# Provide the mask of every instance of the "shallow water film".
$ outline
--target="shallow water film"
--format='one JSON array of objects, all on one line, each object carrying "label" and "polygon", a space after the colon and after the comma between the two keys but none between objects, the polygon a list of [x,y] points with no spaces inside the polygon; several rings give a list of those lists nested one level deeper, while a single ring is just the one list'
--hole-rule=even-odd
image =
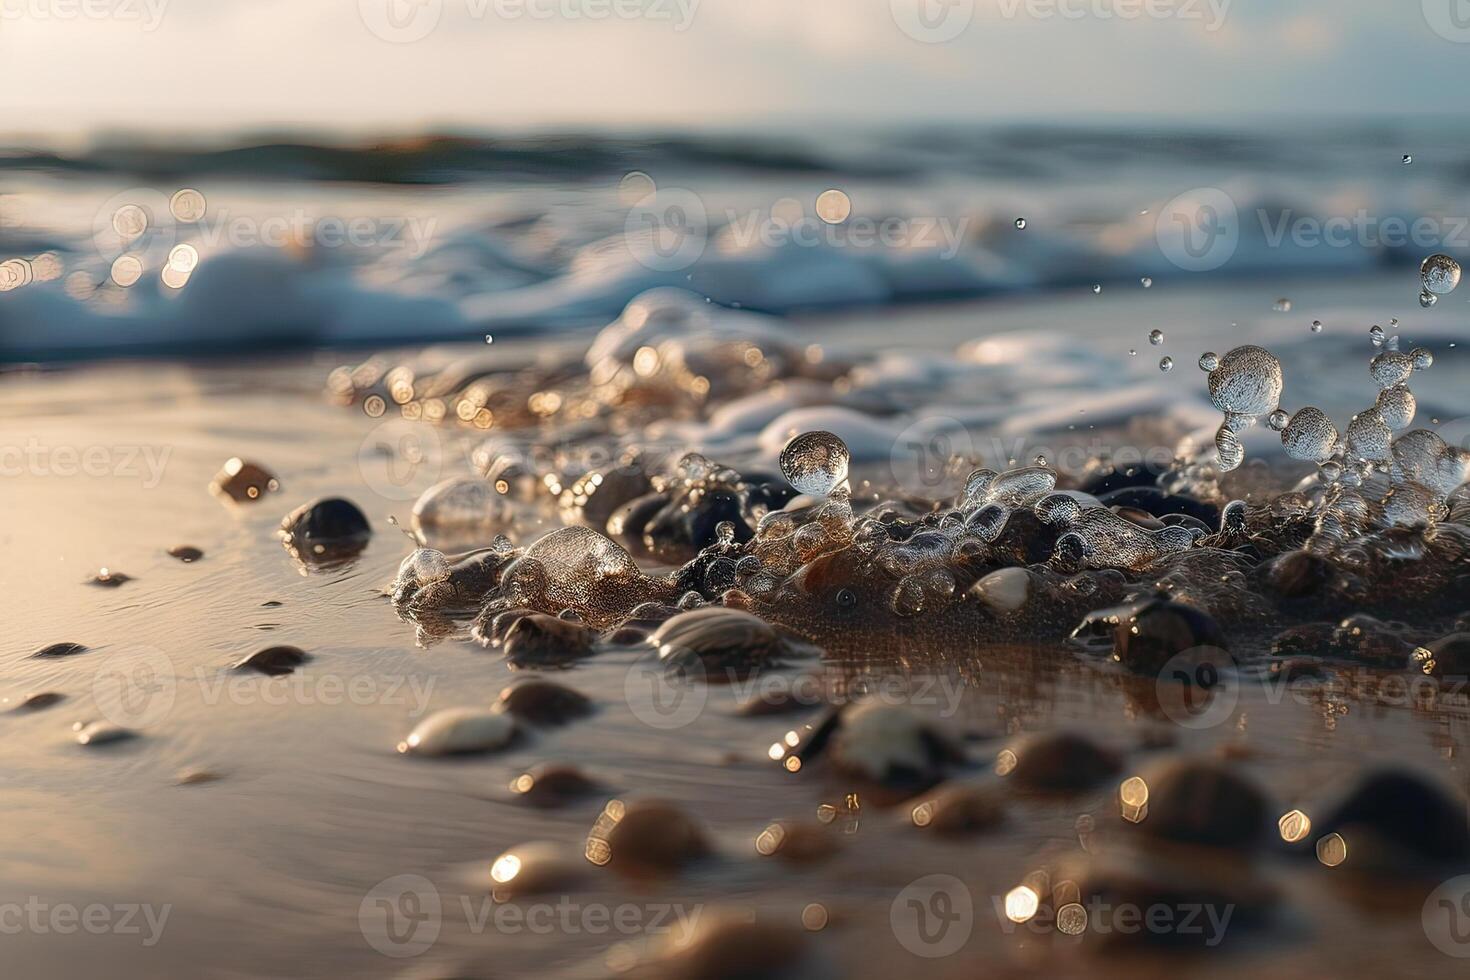
[{"label": "shallow water film", "polygon": [[1470,964],[1470,289],[1470,130],[1461,77],[1470,34],[1454,4],[954,2],[889,0],[453,3],[0,2],[0,731],[0,976],[159,978],[865,978],[1444,977]]}]

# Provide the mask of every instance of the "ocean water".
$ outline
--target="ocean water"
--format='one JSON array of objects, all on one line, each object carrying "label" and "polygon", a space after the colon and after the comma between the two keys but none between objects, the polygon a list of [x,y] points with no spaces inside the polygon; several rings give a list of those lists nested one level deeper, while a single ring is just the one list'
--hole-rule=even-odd
[{"label": "ocean water", "polygon": [[633,296],[656,285],[689,288],[718,305],[778,314],[1089,288],[1132,289],[1147,281],[1171,288],[1281,276],[1342,278],[1399,270],[1407,276],[1431,252],[1470,258],[1470,158],[1451,135],[1428,126],[1388,125],[1327,130],[1307,126],[1169,133],[1095,128],[890,131],[821,139],[799,136],[441,138],[359,147],[258,140],[209,149],[117,142],[69,152],[16,148],[0,157],[0,263],[0,359],[12,360],[472,339],[481,335],[585,329],[607,323]]}]

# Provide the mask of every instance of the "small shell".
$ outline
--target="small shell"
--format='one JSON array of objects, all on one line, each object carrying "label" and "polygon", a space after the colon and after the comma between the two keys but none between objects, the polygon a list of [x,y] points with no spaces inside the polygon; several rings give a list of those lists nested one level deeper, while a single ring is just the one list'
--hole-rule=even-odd
[{"label": "small shell", "polygon": [[483,752],[501,748],[510,742],[516,731],[515,721],[510,715],[477,707],[460,707],[441,710],[423,721],[396,747],[400,753],[427,756],[439,756]]},{"label": "small shell", "polygon": [[86,746],[94,746],[124,741],[136,737],[137,733],[129,729],[103,722],[78,723],[73,727],[78,744]]},{"label": "small shell", "polygon": [[1032,583],[1031,575],[1026,569],[1012,566],[990,573],[979,580],[971,589],[971,593],[997,614],[1004,615],[1015,612],[1025,605],[1031,593]]},{"label": "small shell", "polygon": [[662,661],[677,666],[701,666],[710,676],[728,671],[740,677],[771,665],[778,660],[783,646],[780,637],[772,627],[758,617],[743,611],[716,606],[710,606],[682,613],[664,622],[649,640]]}]

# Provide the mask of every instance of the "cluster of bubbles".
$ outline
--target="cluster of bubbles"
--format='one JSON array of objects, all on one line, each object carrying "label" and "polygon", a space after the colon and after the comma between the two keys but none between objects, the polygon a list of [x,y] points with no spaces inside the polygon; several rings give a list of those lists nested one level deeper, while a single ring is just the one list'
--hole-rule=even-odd
[{"label": "cluster of bubbles", "polygon": [[1421,265],[1420,272],[1423,288],[1419,297],[1420,305],[1426,309],[1435,305],[1439,297],[1453,291],[1459,284],[1462,273],[1460,264],[1453,258],[1444,254],[1435,254],[1426,258]]},{"label": "cluster of bubbles", "polygon": [[1282,369],[1279,360],[1267,350],[1258,346],[1246,345],[1231,350],[1221,357],[1207,351],[1199,360],[1200,368],[1208,372],[1209,397],[1213,405],[1225,414],[1215,438],[1219,469],[1224,473],[1236,469],[1244,459],[1244,449],[1238,435],[1253,426],[1264,415],[1273,428],[1280,428],[1284,421],[1278,413],[1283,383]]}]

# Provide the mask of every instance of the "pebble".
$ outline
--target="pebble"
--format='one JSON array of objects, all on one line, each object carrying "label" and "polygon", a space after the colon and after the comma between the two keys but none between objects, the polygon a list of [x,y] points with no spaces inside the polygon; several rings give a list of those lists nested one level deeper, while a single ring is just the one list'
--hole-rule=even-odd
[{"label": "pebble", "polygon": [[1176,655],[1202,647],[1223,651],[1228,650],[1228,644],[1223,631],[1209,614],[1192,606],[1163,599],[1153,599],[1121,610],[1113,634],[1113,659],[1133,671],[1148,676],[1155,676]]},{"label": "pebble", "polygon": [[88,580],[88,584],[106,588],[116,588],[128,582],[133,580],[132,576],[120,572],[116,572],[104,567],[94,576]]},{"label": "pebble", "polygon": [[607,804],[588,836],[584,853],[590,862],[632,877],[660,876],[675,873],[688,864],[709,854],[711,850],[703,829],[689,814],[675,804],[659,800],[626,801],[615,799]]},{"label": "pebble", "polygon": [[185,563],[192,563],[202,558],[204,554],[202,550],[196,547],[188,545],[176,545],[167,550],[169,555]]},{"label": "pebble", "polygon": [[940,781],[946,774],[949,766],[963,761],[963,753],[953,738],[932,720],[905,706],[878,702],[865,702],[849,706],[840,713],[837,726],[831,737],[830,752],[833,765],[846,775],[866,780],[892,790],[920,792]]},{"label": "pebble", "polygon": [[786,647],[776,630],[759,617],[744,611],[717,606],[708,606],[678,614],[660,625],[648,640],[663,663],[676,668],[698,668],[708,680],[740,679],[779,663]]},{"label": "pebble", "polygon": [[499,706],[519,721],[538,726],[559,726],[590,715],[593,709],[592,703],[585,695],[561,684],[540,678],[529,678],[510,685],[499,693]]},{"label": "pebble", "polygon": [[353,557],[364,549],[372,533],[366,517],[356,505],[343,498],[323,498],[303,504],[282,520],[280,534],[287,549],[305,564]]},{"label": "pebble", "polygon": [[50,644],[38,649],[30,655],[34,658],[41,658],[46,659],[68,657],[87,652],[90,648],[83,644],[65,641]]},{"label": "pebble", "polygon": [[556,808],[585,797],[600,790],[601,785],[571,764],[544,763],[517,775],[511,782],[510,789],[523,801],[537,808],[548,809]]},{"label": "pebble", "polygon": [[1139,777],[1146,787],[1146,816],[1134,826],[1146,836],[1180,843],[1241,850],[1249,850],[1261,842],[1274,818],[1266,798],[1256,784],[1220,762],[1200,759],[1175,758],[1162,761]]},{"label": "pebble", "polygon": [[19,711],[34,711],[46,709],[66,699],[66,695],[59,692],[46,691],[27,694],[17,705],[14,710]]},{"label": "pebble", "polygon": [[1354,614],[1341,621],[1333,632],[1331,642],[1331,651],[1335,656],[1363,664],[1401,670],[1407,665],[1412,646],[1402,638],[1398,629],[1367,614]]},{"label": "pebble", "polygon": [[1294,550],[1282,554],[1271,562],[1268,573],[1268,580],[1277,593],[1283,597],[1293,599],[1316,595],[1331,581],[1335,574],[1334,566],[1324,558],[1304,550]]},{"label": "pebble", "polygon": [[1470,859],[1470,825],[1467,821],[1467,802],[1435,781],[1407,770],[1383,769],[1359,775],[1352,786],[1313,823],[1314,842],[1335,833],[1346,843],[1346,865],[1394,873],[1420,870],[1426,865],[1462,864]]},{"label": "pebble", "polygon": [[1032,594],[1033,582],[1031,573],[1020,567],[1008,567],[988,574],[975,583],[969,592],[996,613],[1003,616],[1014,613],[1024,606]]},{"label": "pebble", "polygon": [[915,826],[945,837],[959,837],[992,830],[1004,821],[1006,812],[1003,800],[993,787],[960,783],[948,783],[939,787],[934,794],[915,805],[910,812],[910,819]]},{"label": "pebble", "polygon": [[531,613],[511,618],[502,642],[508,663],[516,667],[548,667],[563,666],[591,655],[594,651],[595,632],[582,625],[542,613]]},{"label": "pebble", "polygon": [[220,774],[209,770],[199,769],[189,769],[179,773],[175,785],[185,786],[200,785],[218,781],[224,777]]},{"label": "pebble", "polygon": [[504,901],[525,895],[564,892],[586,876],[587,866],[562,844],[549,841],[534,841],[515,846],[499,855],[491,864],[492,893],[497,901]]},{"label": "pebble", "polygon": [[807,821],[779,821],[766,826],[756,838],[754,844],[757,853],[766,857],[776,857],[793,864],[810,864],[822,861],[836,853],[840,847],[840,837],[832,830],[831,825]]},{"label": "pebble", "polygon": [[421,722],[396,748],[400,753],[427,756],[442,756],[485,752],[506,747],[517,732],[514,717],[502,712],[473,707],[458,707],[438,711]]},{"label": "pebble", "polygon": [[231,669],[238,671],[251,671],[274,677],[290,674],[298,667],[310,659],[305,652],[294,646],[282,645],[262,649],[251,654],[231,665]]},{"label": "pebble", "polygon": [[1470,678],[1470,632],[1457,632],[1433,641],[1416,649],[1411,653],[1410,662],[1412,668],[1434,677],[1463,679]]},{"label": "pebble", "polygon": [[662,956],[655,960],[644,974],[676,980],[803,980],[827,980],[834,974],[812,946],[810,936],[795,923],[762,921],[748,914],[707,912],[698,920],[694,934],[685,944],[672,943]]},{"label": "pebble", "polygon": [[278,480],[272,473],[259,464],[235,457],[226,461],[209,485],[210,492],[219,498],[241,503],[248,503],[262,499],[269,493],[278,491],[280,487]]},{"label": "pebble", "polygon": [[1022,736],[998,754],[995,771],[1018,787],[1030,791],[1071,793],[1090,789],[1113,777],[1121,768],[1121,760],[1117,753],[1100,745],[1086,735],[1070,731],[1053,731]]},{"label": "pebble", "polygon": [[129,740],[137,737],[137,733],[130,729],[100,721],[84,723],[76,723],[73,727],[77,743],[84,746],[97,746]]}]

